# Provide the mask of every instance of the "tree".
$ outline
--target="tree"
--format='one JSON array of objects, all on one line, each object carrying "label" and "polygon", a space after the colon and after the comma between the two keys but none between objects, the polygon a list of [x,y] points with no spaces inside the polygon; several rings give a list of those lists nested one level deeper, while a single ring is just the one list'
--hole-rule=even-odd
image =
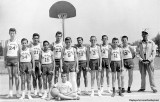
[{"label": "tree", "polygon": [[160,54],[160,33],[158,33],[154,39],[153,37],[153,40],[158,47],[157,50],[159,56]]}]

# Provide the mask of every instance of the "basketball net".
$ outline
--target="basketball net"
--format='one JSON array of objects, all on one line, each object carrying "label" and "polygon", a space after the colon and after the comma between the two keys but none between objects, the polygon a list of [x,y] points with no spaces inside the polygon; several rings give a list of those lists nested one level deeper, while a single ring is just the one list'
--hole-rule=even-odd
[{"label": "basketball net", "polygon": [[63,19],[67,18],[67,13],[60,13],[59,15],[58,13],[58,17],[59,19]]}]

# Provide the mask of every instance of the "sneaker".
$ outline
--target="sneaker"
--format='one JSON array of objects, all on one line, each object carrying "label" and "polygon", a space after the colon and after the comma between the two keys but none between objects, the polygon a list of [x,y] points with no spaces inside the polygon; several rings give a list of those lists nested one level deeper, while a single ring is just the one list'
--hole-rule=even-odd
[{"label": "sneaker", "polygon": [[74,97],[73,96],[73,100],[80,100],[80,97],[78,96]]},{"label": "sneaker", "polygon": [[32,100],[33,98],[32,99],[31,95],[28,95],[28,99]]},{"label": "sneaker", "polygon": [[39,94],[39,97],[42,97],[43,96],[41,92],[39,92],[38,96]]},{"label": "sneaker", "polygon": [[112,93],[110,89],[107,90],[108,93]]},{"label": "sneaker", "polygon": [[139,89],[138,92],[144,92],[146,90],[144,89]]},{"label": "sneaker", "polygon": [[159,92],[155,89],[153,89],[153,93],[156,93]]},{"label": "sneaker", "polygon": [[44,99],[47,98],[47,94],[45,92],[44,95],[40,98]]},{"label": "sneaker", "polygon": [[100,89],[99,91],[98,89],[98,96],[102,96],[101,93]]},{"label": "sneaker", "polygon": [[26,97],[22,96],[18,99],[22,100]]},{"label": "sneaker", "polygon": [[81,91],[79,89],[77,93],[79,96],[81,93]]},{"label": "sneaker", "polygon": [[37,96],[37,90],[34,90],[34,95]]},{"label": "sneaker", "polygon": [[121,97],[125,96],[120,92],[119,91],[119,96],[123,96]]},{"label": "sneaker", "polygon": [[20,96],[19,92],[18,94],[17,92],[16,97],[19,98]]},{"label": "sneaker", "polygon": [[129,93],[131,93],[131,91],[129,90],[126,91]]},{"label": "sneaker", "polygon": [[84,91],[84,92],[85,95],[89,95],[89,92],[88,91]]},{"label": "sneaker", "polygon": [[90,96],[93,97],[94,96],[94,92],[92,92]]},{"label": "sneaker", "polygon": [[9,94],[5,97],[8,98],[12,98],[13,96],[13,94]]},{"label": "sneaker", "polygon": [[125,91],[125,89],[123,87],[121,91],[123,94]]},{"label": "sneaker", "polygon": [[113,92],[111,96],[112,97],[116,96],[115,95],[115,92]]}]

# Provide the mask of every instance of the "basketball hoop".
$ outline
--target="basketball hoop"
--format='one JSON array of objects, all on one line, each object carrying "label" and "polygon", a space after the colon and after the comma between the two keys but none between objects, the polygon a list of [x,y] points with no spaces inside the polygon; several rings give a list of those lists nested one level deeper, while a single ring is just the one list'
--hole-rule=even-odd
[{"label": "basketball hoop", "polygon": [[58,13],[58,17],[59,19],[63,19],[67,18],[67,13],[60,13],[59,15]]}]

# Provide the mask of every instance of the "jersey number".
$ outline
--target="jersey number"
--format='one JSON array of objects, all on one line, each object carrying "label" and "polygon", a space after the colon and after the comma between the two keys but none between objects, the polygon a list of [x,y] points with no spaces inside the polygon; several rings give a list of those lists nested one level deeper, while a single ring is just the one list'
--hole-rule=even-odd
[{"label": "jersey number", "polygon": [[22,59],[27,59],[27,55],[22,55]]},{"label": "jersey number", "polygon": [[9,46],[9,50],[15,50],[15,46]]},{"label": "jersey number", "polygon": [[118,55],[117,54],[113,54],[114,58],[118,58]]}]

